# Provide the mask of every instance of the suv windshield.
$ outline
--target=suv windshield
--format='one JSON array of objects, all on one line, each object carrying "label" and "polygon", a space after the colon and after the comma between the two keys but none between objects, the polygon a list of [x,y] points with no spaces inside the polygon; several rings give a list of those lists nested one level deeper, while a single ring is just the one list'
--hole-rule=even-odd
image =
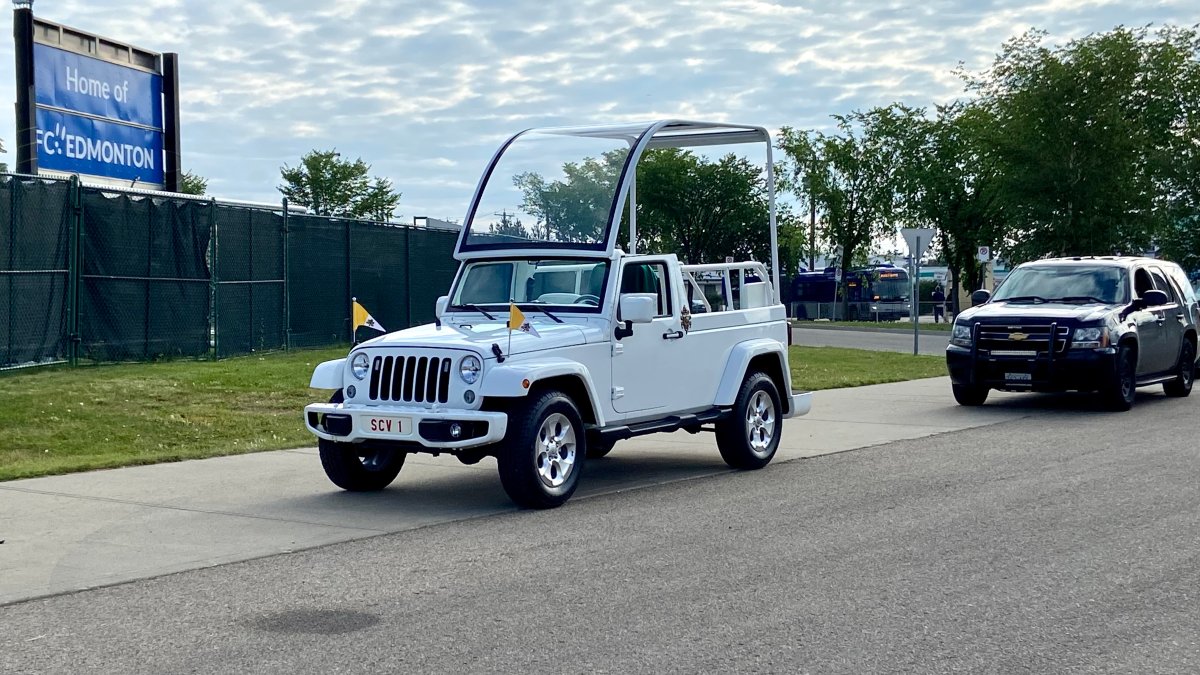
[{"label": "suv windshield", "polygon": [[1036,265],[1019,267],[1011,272],[993,296],[993,301],[1072,302],[1084,303],[1123,304],[1129,302],[1129,288],[1126,269],[1115,266],[1089,266],[1073,265]]},{"label": "suv windshield", "polygon": [[473,306],[505,310],[510,302],[544,304],[549,307],[570,310],[596,311],[603,298],[609,263],[566,258],[539,258],[474,261],[466,265],[451,300],[451,308],[469,309]]}]

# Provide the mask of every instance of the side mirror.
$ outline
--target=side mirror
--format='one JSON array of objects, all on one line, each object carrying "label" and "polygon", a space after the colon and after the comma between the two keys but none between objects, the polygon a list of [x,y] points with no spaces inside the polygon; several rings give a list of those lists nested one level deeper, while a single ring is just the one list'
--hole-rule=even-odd
[{"label": "side mirror", "polygon": [[619,302],[618,320],[634,323],[648,323],[652,322],[657,312],[657,296],[653,294],[630,293],[621,295]]},{"label": "side mirror", "polygon": [[448,308],[449,302],[449,296],[441,296],[436,300],[435,307],[435,317],[440,320]]},{"label": "side mirror", "polygon": [[987,303],[991,297],[991,292],[986,289],[980,289],[973,292],[971,296],[972,306],[978,306]]},{"label": "side mirror", "polygon": [[1141,299],[1143,302],[1143,307],[1152,307],[1165,305],[1169,303],[1168,295],[1163,290],[1153,289],[1143,293]]}]

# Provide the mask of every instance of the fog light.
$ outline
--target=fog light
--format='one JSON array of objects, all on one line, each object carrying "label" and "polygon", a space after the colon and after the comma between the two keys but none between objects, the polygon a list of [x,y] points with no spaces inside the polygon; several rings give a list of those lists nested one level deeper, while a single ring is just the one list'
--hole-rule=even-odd
[{"label": "fog light", "polygon": [[461,425],[458,423],[452,423],[450,426],[450,436],[456,439],[461,437],[462,431]]},{"label": "fog light", "polygon": [[354,385],[349,385],[346,389],[346,394],[347,398],[354,398],[356,395],[356,389]]},{"label": "fog light", "polygon": [[475,393],[471,390],[467,390],[464,394],[464,401],[468,404],[472,404],[476,397]]}]

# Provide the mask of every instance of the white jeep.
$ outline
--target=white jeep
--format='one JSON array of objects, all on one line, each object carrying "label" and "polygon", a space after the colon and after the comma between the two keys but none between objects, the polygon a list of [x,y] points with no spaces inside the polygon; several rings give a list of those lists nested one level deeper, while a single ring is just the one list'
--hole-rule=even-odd
[{"label": "white jeep", "polygon": [[[792,393],[788,356],[789,329],[777,284],[776,230],[769,134],[760,127],[664,120],[640,125],[532,130],[513,135],[496,153],[477,187],[454,254],[461,264],[449,295],[437,300],[436,323],[391,333],[354,346],[347,358],[321,363],[312,375],[311,387],[337,390],[329,403],[306,406],[305,424],[318,438],[323,469],[335,484],[350,491],[381,490],[396,478],[409,452],[450,453],[468,465],[494,455],[505,492],[521,507],[546,508],[563,504],[577,488],[586,459],[605,456],[618,440],[656,432],[713,430],[722,459],[736,469],[758,469],[773,459],[782,435],[782,419],[809,412],[811,393]],[[647,148],[744,144],[765,144],[772,252],[771,270],[758,261],[683,266],[674,255],[637,255],[635,169]],[[545,180],[600,156],[613,168],[611,179],[587,183]],[[508,327],[513,306],[527,318],[517,331]],[[618,229],[627,229],[631,253],[617,247]],[[533,194],[516,188],[521,183],[538,186]],[[532,224],[528,229],[512,218],[523,215]]]}]

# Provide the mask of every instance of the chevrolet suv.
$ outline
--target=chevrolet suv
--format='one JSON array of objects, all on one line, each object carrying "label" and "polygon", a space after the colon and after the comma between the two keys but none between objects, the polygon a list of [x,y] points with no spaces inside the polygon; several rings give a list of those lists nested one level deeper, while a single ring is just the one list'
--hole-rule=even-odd
[{"label": "chevrolet suv", "polygon": [[1183,270],[1172,262],[1140,257],[1076,257],[1028,262],[1015,268],[992,296],[987,290],[976,291],[972,298],[974,306],[956,317],[946,354],[955,400],[963,406],[983,405],[990,390],[1050,392],[1072,390],[1098,392],[1109,408],[1126,411],[1133,405],[1136,387],[1162,383],[1167,396],[1185,397],[1192,388],[1197,350],[1197,323],[1200,316],[1196,294]]}]

